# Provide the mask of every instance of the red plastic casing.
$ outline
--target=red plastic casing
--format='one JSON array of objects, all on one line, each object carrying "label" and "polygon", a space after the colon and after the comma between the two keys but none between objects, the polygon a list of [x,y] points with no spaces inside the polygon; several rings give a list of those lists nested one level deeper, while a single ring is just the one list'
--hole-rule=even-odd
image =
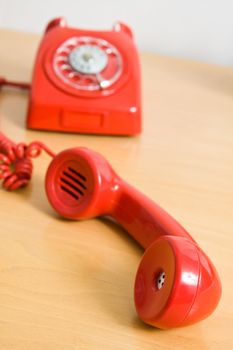
[{"label": "red plastic casing", "polygon": [[[64,18],[57,18],[49,23],[47,27],[39,47],[36,57],[32,80],[28,112],[27,117],[27,127],[33,129],[49,130],[69,132],[121,135],[134,135],[141,132],[141,83],[139,58],[131,30],[128,26],[120,22],[116,24],[112,30],[108,31],[100,31],[84,30],[68,27]],[[73,37],[90,37],[104,40],[114,46],[120,54],[122,59],[122,68],[120,76],[112,85],[107,88],[94,91],[79,90],[67,84],[56,74],[52,64],[56,50],[67,40]]]},{"label": "red plastic casing", "polygon": [[[139,316],[144,322],[163,329],[168,328],[184,326],[200,321],[210,315],[216,307],[221,296],[221,283],[217,272],[212,262],[183,227],[165,211],[150,199],[121,179],[114,171],[106,160],[99,154],[85,148],[74,148],[60,153],[50,164],[46,177],[46,190],[48,198],[52,206],[61,216],[72,219],[84,219],[102,216],[109,216],[118,222],[145,250],[136,275],[134,295],[136,309]],[[161,272],[165,273],[165,282],[160,290],[157,285]]]}]

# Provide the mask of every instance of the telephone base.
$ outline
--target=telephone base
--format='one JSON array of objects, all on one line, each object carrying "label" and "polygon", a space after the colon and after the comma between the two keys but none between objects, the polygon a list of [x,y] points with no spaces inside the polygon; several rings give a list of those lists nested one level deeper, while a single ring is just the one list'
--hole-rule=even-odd
[{"label": "telephone base", "polygon": [[42,39],[37,53],[33,72],[27,121],[27,128],[54,131],[80,133],[117,135],[134,135],[141,133],[141,86],[139,57],[131,29],[126,25],[120,22],[108,31],[85,30],[68,27],[64,18],[56,18],[49,23]]}]

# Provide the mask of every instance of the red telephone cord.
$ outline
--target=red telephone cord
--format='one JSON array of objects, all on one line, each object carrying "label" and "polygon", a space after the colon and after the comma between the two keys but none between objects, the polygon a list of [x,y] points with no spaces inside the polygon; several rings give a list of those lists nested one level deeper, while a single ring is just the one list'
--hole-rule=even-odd
[{"label": "red telephone cord", "polygon": [[42,142],[36,141],[33,142],[28,145],[24,143],[15,144],[15,143],[7,138],[4,134],[0,132],[0,180],[3,180],[2,187],[7,190],[15,190],[19,188],[27,185],[31,178],[32,174],[33,166],[31,158],[35,158],[39,156],[43,150],[53,158],[56,154],[51,150],[44,144]]},{"label": "red telephone cord", "polygon": [[[15,190],[19,188],[27,185],[31,178],[33,169],[32,158],[35,158],[39,156],[43,150],[53,158],[56,154],[50,150],[46,145],[41,142],[37,141],[33,142],[28,145],[24,143],[15,144],[14,142],[7,138],[4,134],[0,132],[0,180],[3,180],[2,185],[3,188],[9,190]],[[25,90],[29,90],[31,86],[29,83],[22,82],[10,81],[0,76],[0,88],[3,86],[8,86]]]},{"label": "red telephone cord", "polygon": [[12,81],[8,80],[3,77],[0,77],[0,89],[3,86],[8,86],[16,88],[19,88],[25,90],[29,90],[31,88],[31,84],[30,83],[20,82]]}]

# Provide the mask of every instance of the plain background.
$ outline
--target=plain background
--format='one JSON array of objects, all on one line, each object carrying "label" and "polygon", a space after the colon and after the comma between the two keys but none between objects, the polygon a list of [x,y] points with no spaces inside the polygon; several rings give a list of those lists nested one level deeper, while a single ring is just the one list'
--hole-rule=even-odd
[{"label": "plain background", "polygon": [[41,33],[49,20],[57,16],[66,16],[69,24],[76,27],[95,29],[109,29],[117,19],[127,22],[133,28],[139,48],[143,51],[149,51],[162,54],[205,61],[225,65],[233,65],[233,0],[133,0],[62,0],[50,0],[46,1],[38,0],[0,0],[0,27],[32,32]]}]

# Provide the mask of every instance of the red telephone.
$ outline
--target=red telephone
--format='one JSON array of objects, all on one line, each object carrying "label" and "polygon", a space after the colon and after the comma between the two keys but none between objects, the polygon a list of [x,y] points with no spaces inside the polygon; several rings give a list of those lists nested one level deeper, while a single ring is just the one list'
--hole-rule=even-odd
[{"label": "red telephone", "polygon": [[146,249],[136,275],[134,294],[135,304],[139,317],[147,323],[160,328],[169,328],[189,325],[205,318],[213,312],[217,305],[221,296],[221,283],[216,270],[212,262],[183,227],[154,202],[121,179],[101,155],[87,148],[77,148],[66,150],[56,155],[41,143],[35,142],[28,146],[24,144],[16,145],[0,133],[0,176],[3,180],[3,187],[12,190],[26,185],[30,179],[32,170],[31,158],[39,155],[42,148],[54,157],[48,169],[45,183],[48,200],[56,211],[62,216],[72,219],[85,219],[105,215],[113,217],[120,224]]},{"label": "red telephone", "polygon": [[37,54],[34,69],[31,88],[27,120],[27,127],[35,129],[53,130],[71,132],[108,134],[133,135],[141,132],[141,98],[139,58],[131,30],[128,26],[120,22],[115,25],[111,31],[94,31],[77,29],[68,27],[64,18],[56,18],[48,24]]}]

